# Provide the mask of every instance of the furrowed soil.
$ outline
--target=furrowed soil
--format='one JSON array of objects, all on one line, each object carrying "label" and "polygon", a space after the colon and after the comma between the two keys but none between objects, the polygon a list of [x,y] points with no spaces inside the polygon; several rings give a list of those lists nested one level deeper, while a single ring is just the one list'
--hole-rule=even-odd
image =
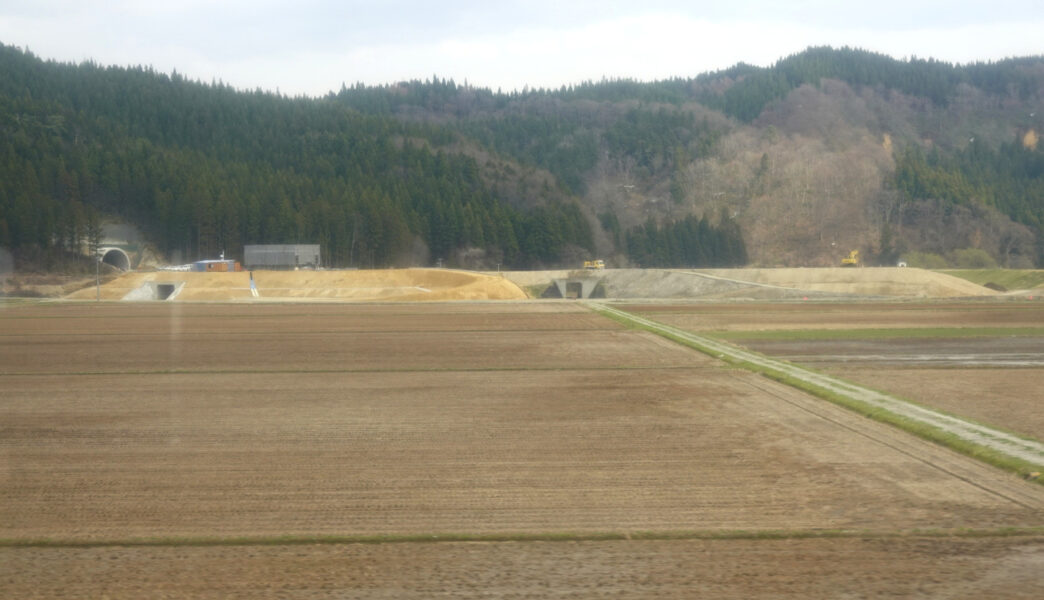
[{"label": "furrowed soil", "polygon": [[824,369],[828,373],[945,411],[967,417],[982,423],[992,424],[1024,436],[1039,439],[1044,435],[1044,404],[1041,400],[1041,384],[1044,380],[1044,368],[974,368],[966,369],[944,368],[890,368],[870,366],[845,366],[831,365]]},{"label": "furrowed soil", "polygon": [[[343,598],[649,598],[825,599],[858,598],[1039,599],[1044,592],[1040,575],[1044,562],[1044,536],[1020,538],[890,538],[755,540],[677,540],[580,542],[367,544],[289,546],[93,548],[0,548],[0,581],[23,598],[107,598],[113,600],[163,597],[208,599]],[[41,564],[54,569],[41,578]]]},{"label": "furrowed soil", "polygon": [[[48,304],[0,309],[0,581],[0,595],[11,597],[393,597],[646,596],[690,597],[701,590],[723,597],[828,597],[843,589],[903,595],[941,591],[961,598],[990,588],[1036,598],[1041,579],[1021,575],[1040,571],[1044,547],[1041,537],[918,538],[916,532],[1037,530],[1044,512],[1044,489],[644,332],[629,330],[569,302],[546,303],[345,305]],[[521,542],[199,546],[214,539],[345,536],[431,536],[448,534],[528,537]],[[618,533],[727,535],[737,530],[799,536],[781,540],[730,539],[539,542],[532,537]],[[812,531],[859,531],[858,537],[800,539]],[[119,546],[142,538],[161,543],[158,547]],[[74,543],[111,543],[115,546],[76,548]]]}]

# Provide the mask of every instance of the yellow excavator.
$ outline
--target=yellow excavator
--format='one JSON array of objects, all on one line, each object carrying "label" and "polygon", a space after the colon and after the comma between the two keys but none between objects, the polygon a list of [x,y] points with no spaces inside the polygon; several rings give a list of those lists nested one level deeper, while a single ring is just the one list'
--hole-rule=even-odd
[{"label": "yellow excavator", "polygon": [[841,259],[841,267],[855,267],[859,266],[859,250],[851,250],[848,256]]}]

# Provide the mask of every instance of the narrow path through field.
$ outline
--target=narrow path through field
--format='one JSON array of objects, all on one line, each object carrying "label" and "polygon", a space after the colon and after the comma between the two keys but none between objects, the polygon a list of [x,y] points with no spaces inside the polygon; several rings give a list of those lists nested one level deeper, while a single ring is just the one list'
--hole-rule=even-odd
[{"label": "narrow path through field", "polygon": [[623,311],[602,303],[591,304],[592,308],[649,329],[665,336],[681,339],[710,354],[752,364],[756,366],[815,386],[837,395],[881,409],[913,421],[939,429],[962,440],[1038,466],[1044,466],[1044,444],[925,408],[870,389],[849,383],[782,361],[772,359],[762,355]]}]

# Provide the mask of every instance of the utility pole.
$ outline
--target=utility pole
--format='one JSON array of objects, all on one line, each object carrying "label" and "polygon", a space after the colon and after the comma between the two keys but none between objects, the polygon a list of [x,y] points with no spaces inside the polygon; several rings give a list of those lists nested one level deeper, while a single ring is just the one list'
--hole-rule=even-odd
[{"label": "utility pole", "polygon": [[100,303],[100,267],[101,259],[100,252],[96,250],[94,258],[95,258],[96,268],[96,301]]}]

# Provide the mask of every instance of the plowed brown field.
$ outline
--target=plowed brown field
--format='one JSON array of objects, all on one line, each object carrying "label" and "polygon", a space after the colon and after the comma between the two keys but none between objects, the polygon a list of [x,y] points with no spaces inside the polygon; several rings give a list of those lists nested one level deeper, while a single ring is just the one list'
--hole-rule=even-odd
[{"label": "plowed brown field", "polygon": [[[875,329],[910,330],[910,336],[891,338],[861,337],[859,331],[840,339],[804,340],[760,340],[755,337],[743,341],[742,345],[763,353],[813,367],[842,378],[913,401],[1038,439],[1044,434],[1044,405],[1040,400],[1040,383],[1044,378],[1044,337],[1037,335],[1002,336],[978,334],[965,337],[936,337],[926,328],[994,328],[1019,329],[1040,328],[1044,322],[1044,302],[977,302],[889,303],[809,303],[682,305],[630,305],[629,309],[659,321],[696,332],[737,331],[864,330],[872,334]],[[918,335],[918,330],[927,330],[923,337]]]},{"label": "plowed brown field", "polygon": [[820,329],[864,329],[958,327],[1040,327],[1044,322],[1044,302],[1022,302],[951,301],[945,302],[852,303],[844,302],[737,303],[707,304],[637,304],[619,307],[624,310],[635,312],[665,323],[696,332],[731,331],[766,331]]},{"label": "plowed brown field", "polygon": [[1044,403],[1041,399],[1041,386],[1044,381],[1044,368],[971,368],[967,369],[945,368],[894,368],[853,365],[847,366],[831,365],[824,370],[849,380],[889,392],[951,413],[965,416],[983,423],[989,423],[1028,437],[1039,439],[1044,435]]},{"label": "plowed brown field", "polygon": [[0,548],[0,590],[5,584],[21,598],[104,598],[116,600],[164,597],[214,600],[234,598],[257,600],[296,598],[321,599],[366,598],[424,599],[437,598],[568,598],[802,600],[853,598],[1039,599],[1044,593],[1040,572],[1044,564],[1044,536],[1020,538],[950,538],[610,541],[606,542],[414,543],[286,546],[98,548]]},{"label": "plowed brown field", "polygon": [[[880,579],[910,564],[937,565],[923,585],[936,586],[963,561],[930,561],[948,548],[972,566],[955,589],[971,590],[1015,569],[988,567],[994,557],[1039,566],[1043,546],[1040,538],[910,541],[890,537],[914,531],[1040,527],[1044,489],[663,340],[619,326],[570,303],[479,305],[21,305],[0,310],[0,539],[0,593],[9,597],[56,597],[60,588],[78,597],[336,597],[463,595],[600,595],[689,597],[701,584],[735,598],[767,593],[776,581],[798,598],[824,594],[830,554],[850,551],[843,581],[868,581],[883,593],[914,589]],[[561,535],[565,533],[629,532],[733,532],[855,530],[880,539],[744,540],[542,543],[196,547],[178,543],[237,537],[409,535]],[[160,548],[18,547],[31,539],[61,544],[130,541],[145,538],[168,544]],[[689,566],[717,555],[723,579]],[[760,563],[772,577],[742,577]],[[593,587],[606,571],[619,575],[604,588]],[[1010,584],[1021,593],[1038,581]]]}]

